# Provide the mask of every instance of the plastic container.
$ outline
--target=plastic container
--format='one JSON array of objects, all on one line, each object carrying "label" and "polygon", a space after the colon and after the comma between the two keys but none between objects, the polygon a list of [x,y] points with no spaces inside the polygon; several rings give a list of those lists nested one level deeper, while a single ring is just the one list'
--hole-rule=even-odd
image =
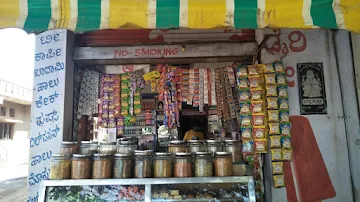
[{"label": "plastic container", "polygon": [[206,140],[207,150],[209,152],[213,152],[211,153],[215,154],[215,152],[219,152],[223,151],[223,146],[222,141],[218,140]]},{"label": "plastic container", "polygon": [[112,156],[108,154],[100,154],[98,153],[93,155],[92,175],[92,178],[95,179],[107,179],[112,178],[112,172],[113,168],[112,161]]},{"label": "plastic container", "polygon": [[111,154],[111,155],[115,154],[117,149],[116,142],[102,142],[100,143],[99,152],[101,154]]},{"label": "plastic container", "polygon": [[193,176],[192,163],[192,154],[190,153],[177,153],[175,154],[174,167],[174,177],[191,177]]},{"label": "plastic container", "polygon": [[213,176],[213,168],[212,153],[210,152],[196,152],[195,155],[194,165],[195,169],[194,168],[195,177],[208,177]]},{"label": "plastic container", "polygon": [[221,176],[219,177],[226,176],[232,176],[233,174],[232,156],[231,152],[217,152],[215,153],[214,164],[214,172],[215,176]]},{"label": "plastic container", "polygon": [[169,153],[173,154],[180,153],[185,153],[189,150],[188,149],[186,141],[180,140],[173,140],[175,141],[170,141],[170,144],[168,146]]},{"label": "plastic container", "polygon": [[113,177],[118,179],[125,178],[131,178],[133,177],[133,173],[134,167],[133,158],[131,154],[128,154],[118,153],[114,155],[114,160]]},{"label": "plastic container", "polygon": [[137,143],[135,141],[129,140],[123,140],[119,141],[119,142],[117,146],[117,153],[129,154],[133,154],[134,152],[137,148]]},{"label": "plastic container", "polygon": [[225,145],[224,150],[232,153],[232,161],[233,163],[237,162],[241,162],[242,161],[241,150],[241,145],[240,140],[225,140]]},{"label": "plastic container", "polygon": [[92,175],[92,162],[91,157],[90,155],[74,154],[73,155],[71,163],[71,179],[91,179]]},{"label": "plastic container", "polygon": [[65,142],[65,141],[61,143],[60,150],[60,154],[67,155],[78,154],[79,152],[79,146],[77,142]]},{"label": "plastic container", "polygon": [[151,178],[152,176],[152,156],[153,152],[151,150],[147,150],[143,151],[135,150],[134,157],[135,155],[135,168],[134,177],[137,178]]},{"label": "plastic container", "polygon": [[55,154],[53,154],[50,163],[50,174],[49,179],[54,180],[66,179],[70,179],[71,175],[71,157],[70,155],[66,155],[60,154],[61,155]]},{"label": "plastic container", "polygon": [[188,148],[189,152],[193,153],[200,152],[205,152],[207,150],[205,145],[204,142],[205,141],[199,140],[189,140],[188,143]]},{"label": "plastic container", "polygon": [[172,177],[172,160],[171,153],[165,153],[157,152],[159,153],[155,153],[154,162],[154,177],[157,178],[167,178]]}]

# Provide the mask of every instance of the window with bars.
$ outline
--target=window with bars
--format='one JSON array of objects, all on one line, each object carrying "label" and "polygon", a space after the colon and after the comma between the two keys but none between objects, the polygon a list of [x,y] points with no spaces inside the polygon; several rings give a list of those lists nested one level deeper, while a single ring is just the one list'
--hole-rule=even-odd
[{"label": "window with bars", "polygon": [[14,118],[15,116],[15,109],[11,108],[10,107],[10,111],[9,116]]},{"label": "window with bars", "polygon": [[6,116],[6,108],[4,107],[0,107],[0,116]]}]

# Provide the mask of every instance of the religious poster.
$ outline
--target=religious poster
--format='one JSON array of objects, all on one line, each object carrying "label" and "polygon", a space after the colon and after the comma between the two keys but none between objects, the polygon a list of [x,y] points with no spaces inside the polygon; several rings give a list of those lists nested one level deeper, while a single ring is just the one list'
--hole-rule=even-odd
[{"label": "religious poster", "polygon": [[298,77],[299,87],[300,111],[300,115],[323,114],[327,114],[327,107],[325,87],[323,68],[323,63],[298,63],[297,66]]}]

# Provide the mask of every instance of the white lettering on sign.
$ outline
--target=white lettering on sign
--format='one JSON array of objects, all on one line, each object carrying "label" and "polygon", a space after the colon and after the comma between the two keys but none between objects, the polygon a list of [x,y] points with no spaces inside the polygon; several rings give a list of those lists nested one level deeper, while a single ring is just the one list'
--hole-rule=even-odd
[{"label": "white lettering on sign", "polygon": [[324,99],[320,98],[316,98],[312,99],[303,99],[302,102],[303,105],[323,105],[324,103]]},{"label": "white lettering on sign", "polygon": [[28,197],[27,202],[36,202],[39,198],[39,190],[41,181],[49,178],[50,168],[50,161],[52,154],[59,153],[62,140],[63,128],[64,100],[65,84],[66,54],[67,30],[52,30],[36,35],[35,62],[33,92],[33,101],[31,111],[30,153],[29,171],[28,178]]}]

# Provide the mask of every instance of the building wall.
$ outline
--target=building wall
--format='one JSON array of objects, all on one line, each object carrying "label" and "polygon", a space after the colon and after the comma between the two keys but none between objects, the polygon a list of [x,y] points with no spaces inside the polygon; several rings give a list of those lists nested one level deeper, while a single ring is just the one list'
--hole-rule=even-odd
[{"label": "building wall", "polygon": [[[31,106],[29,105],[23,105],[11,102],[5,101],[4,102],[1,106],[5,107],[6,109],[6,116],[0,116],[0,119],[6,119],[10,121],[11,122],[15,122],[14,127],[13,135],[12,139],[16,140],[19,139],[25,139],[29,137],[30,126]],[[11,117],[10,116],[10,108],[16,109],[15,110],[15,118]]]},{"label": "building wall", "polygon": [[[279,30],[273,29],[268,30],[264,30],[264,34],[276,34],[268,41],[266,49],[262,51],[261,59],[261,63],[269,63],[277,60],[282,61],[286,69],[289,96],[290,112],[290,116],[300,115],[299,87],[297,67],[297,63],[322,62],[324,74],[327,106],[327,114],[309,115],[304,116],[309,120],[315,136],[316,141],[324,161],[332,183],[337,195],[325,201],[353,201],[353,197],[350,172],[347,143],[341,92],[340,88],[339,77],[334,50],[332,35],[331,31],[321,30],[301,30],[283,29]],[[275,188],[271,185],[272,190],[269,197],[275,202],[281,202],[288,201],[287,197],[286,188]],[[294,176],[297,197],[299,200],[298,179]],[[303,172],[310,168],[301,167],[297,168]],[[269,163],[266,169],[271,170]],[[325,200],[325,198],[321,199],[316,199],[316,201]],[[294,161],[290,164],[294,167]]]}]

